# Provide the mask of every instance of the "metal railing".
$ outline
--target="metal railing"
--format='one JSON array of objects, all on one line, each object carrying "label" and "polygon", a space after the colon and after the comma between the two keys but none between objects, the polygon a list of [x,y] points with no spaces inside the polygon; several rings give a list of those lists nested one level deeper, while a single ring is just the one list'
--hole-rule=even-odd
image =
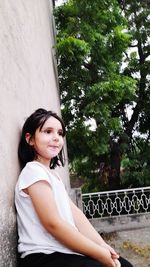
[{"label": "metal railing", "polygon": [[145,187],[141,188],[136,188],[120,190],[102,192],[90,193],[82,194],[82,198],[83,210],[84,213],[89,219],[92,218],[114,217],[119,216],[128,215],[150,213],[150,187]]}]

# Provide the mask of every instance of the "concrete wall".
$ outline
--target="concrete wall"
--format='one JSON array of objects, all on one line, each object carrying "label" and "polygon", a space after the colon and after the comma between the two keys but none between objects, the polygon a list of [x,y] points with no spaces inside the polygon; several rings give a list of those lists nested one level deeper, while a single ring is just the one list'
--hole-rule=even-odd
[{"label": "concrete wall", "polygon": [[[17,155],[17,150],[20,131],[25,118],[36,109],[40,107],[54,110],[60,113],[60,108],[57,84],[57,72],[55,65],[53,44],[52,11],[52,3],[47,0],[5,0],[0,2],[0,267],[14,267],[16,264],[15,252],[16,248],[16,220],[14,208],[14,187],[20,170]],[[68,167],[60,170],[67,188],[70,187],[68,175]]]},{"label": "concrete wall", "polygon": [[142,214],[139,214],[125,215],[103,218],[97,218],[89,219],[89,220],[96,230],[100,233],[106,233],[113,232],[118,231],[116,232],[127,230],[132,230],[149,227],[150,225],[150,213],[146,213]]}]

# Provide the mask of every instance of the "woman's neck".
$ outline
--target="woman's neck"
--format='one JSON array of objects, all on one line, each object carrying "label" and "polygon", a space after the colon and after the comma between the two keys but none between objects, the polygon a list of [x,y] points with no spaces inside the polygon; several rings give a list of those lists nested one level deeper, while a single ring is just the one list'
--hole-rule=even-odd
[{"label": "woman's neck", "polygon": [[45,167],[49,169],[50,167],[50,160],[43,159],[43,158],[39,156],[33,161],[36,161],[40,163],[45,166]]}]

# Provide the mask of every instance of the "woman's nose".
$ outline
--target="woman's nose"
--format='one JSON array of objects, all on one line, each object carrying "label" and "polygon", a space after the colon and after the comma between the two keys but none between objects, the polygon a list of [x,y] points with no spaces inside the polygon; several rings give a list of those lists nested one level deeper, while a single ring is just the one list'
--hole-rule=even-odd
[{"label": "woman's nose", "polygon": [[59,141],[59,137],[57,133],[53,135],[53,140],[57,141],[58,139]]}]

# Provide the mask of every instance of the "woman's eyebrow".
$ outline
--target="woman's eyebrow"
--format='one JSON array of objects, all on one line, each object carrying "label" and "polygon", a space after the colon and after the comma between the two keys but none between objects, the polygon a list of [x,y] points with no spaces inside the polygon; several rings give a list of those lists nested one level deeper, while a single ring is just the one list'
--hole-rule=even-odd
[{"label": "woman's eyebrow", "polygon": [[[44,126],[42,130],[51,130],[56,129],[56,128],[49,126],[45,127]],[[63,129],[61,128],[57,128],[58,131],[62,131],[63,133]]]}]

